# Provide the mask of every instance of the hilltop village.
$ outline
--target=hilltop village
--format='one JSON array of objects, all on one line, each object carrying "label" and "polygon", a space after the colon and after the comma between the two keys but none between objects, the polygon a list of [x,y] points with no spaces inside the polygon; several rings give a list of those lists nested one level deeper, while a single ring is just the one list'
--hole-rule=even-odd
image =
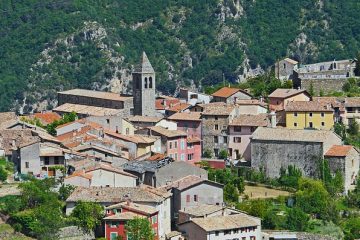
[{"label": "hilltop village", "polygon": [[[21,196],[31,195],[26,182],[37,184],[38,189],[47,189],[38,182],[54,179],[56,183],[46,192],[56,192],[68,186],[69,191],[62,200],[64,204],[63,218],[76,217],[79,212],[89,212],[84,206],[89,203],[92,218],[97,205],[100,209],[96,224],[85,231],[78,230],[87,227],[79,219],[66,226],[57,226],[60,232],[57,238],[86,239],[104,238],[109,240],[122,239],[149,239],[135,237],[130,224],[145,219],[149,229],[148,235],[157,240],[199,240],[212,239],[221,240],[340,239],[320,233],[305,233],[307,221],[313,220],[336,221],[330,210],[332,195],[349,199],[360,192],[359,175],[359,149],[345,139],[350,134],[357,135],[360,121],[360,97],[317,97],[310,95],[310,88],[320,91],[340,91],[347,79],[354,77],[355,63],[349,60],[337,61],[301,66],[289,57],[275,64],[275,76],[282,81],[292,80],[294,88],[278,88],[265,98],[254,98],[250,90],[224,86],[210,95],[181,88],[177,97],[159,95],[156,90],[156,72],[144,52],[132,75],[132,95],[77,89],[58,92],[58,106],[50,111],[45,111],[20,117],[13,112],[0,112],[0,154],[6,165],[12,162],[13,172],[3,182],[20,182]],[[34,201],[33,206],[16,208],[10,206],[5,212],[20,232],[33,236],[37,233],[34,225],[26,225],[21,217],[36,207],[40,207],[43,200],[28,198],[27,203]],[[255,205],[247,204],[248,199],[279,199],[278,209],[272,208],[272,212],[260,213]],[[316,194],[326,197],[324,206],[317,205]],[[286,227],[270,221],[277,218],[285,219]],[[304,195],[315,202],[306,201]]]}]

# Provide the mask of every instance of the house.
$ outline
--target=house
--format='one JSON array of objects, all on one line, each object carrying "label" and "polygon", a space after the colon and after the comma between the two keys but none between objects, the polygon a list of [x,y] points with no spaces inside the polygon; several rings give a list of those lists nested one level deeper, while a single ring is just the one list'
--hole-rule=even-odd
[{"label": "house", "polygon": [[146,116],[134,115],[136,116],[131,116],[126,119],[130,122],[138,129],[154,126],[158,123],[163,119],[163,117],[153,116]]},{"label": "house", "polygon": [[334,145],[341,145],[343,140],[332,131],[325,130],[321,130],[276,128],[258,127],[255,131],[250,139],[251,149],[251,167],[258,170],[262,168],[268,177],[274,178],[279,176],[281,167],[286,168],[291,165],[301,170],[304,176],[312,177],[316,177],[318,172],[316,167],[323,158],[326,152]]},{"label": "house", "polygon": [[253,97],[252,95],[245,91],[237,88],[224,87],[215,92],[211,95],[213,98],[212,102],[221,102],[231,104],[229,103],[234,103],[239,99],[252,99]]},{"label": "house", "polygon": [[251,159],[251,155],[250,138],[255,130],[259,127],[265,127],[269,125],[268,115],[265,113],[255,115],[243,115],[241,114],[232,120],[229,125],[229,142],[228,146],[229,156],[232,159],[236,159],[238,160],[243,159],[249,163]]},{"label": "house", "polygon": [[184,232],[186,239],[191,240],[203,240],[214,239],[225,240],[232,239],[257,240],[262,238],[261,229],[261,219],[242,213],[237,214],[233,214],[201,218],[193,218],[189,221],[182,223],[178,225],[179,231]]},{"label": "house", "polygon": [[153,188],[149,186],[142,185],[137,187],[92,187],[88,188],[82,187],[77,187],[68,198],[66,201],[66,214],[69,216],[75,207],[77,202],[82,201],[89,201],[96,202],[106,207],[119,203],[125,202],[130,199],[133,203],[140,204],[155,208],[158,212],[158,235],[161,240],[165,239],[166,234],[171,232],[170,206],[171,198],[171,194],[164,190]]},{"label": "house", "polygon": [[203,179],[208,179],[207,171],[201,168],[195,166],[186,162],[179,161],[175,162],[171,159],[167,158],[162,158],[164,159],[151,160],[131,161],[123,165],[124,171],[128,172],[138,177],[139,184],[144,184],[158,188],[167,185],[167,184],[185,177],[191,175],[197,176]]},{"label": "house", "polygon": [[203,152],[206,150],[211,152],[211,154],[217,158],[221,150],[228,151],[228,128],[229,124],[235,116],[239,115],[238,109],[234,104],[218,103],[209,103],[211,104],[202,105],[204,109],[202,113],[202,128]]},{"label": "house", "polygon": [[296,89],[276,89],[275,91],[271,93],[268,97],[269,101],[269,109],[272,111],[280,111],[284,110],[286,105],[290,102],[299,101],[309,101],[311,100],[311,96],[306,90]]},{"label": "house", "polygon": [[220,205],[199,204],[199,205],[187,207],[183,208],[179,210],[179,219],[178,223],[180,224],[189,221],[194,218],[202,218],[218,216],[227,215],[239,214],[241,211],[221,205]]},{"label": "house", "polygon": [[322,62],[310,64],[301,65],[298,69],[294,70],[293,86],[297,88],[308,89],[306,90],[313,89],[315,93],[320,93],[321,91],[325,93],[342,91],[345,83],[351,78],[355,77],[354,70],[356,66],[356,60],[352,59],[346,59],[344,60],[334,60],[326,62]]},{"label": "house", "polygon": [[90,122],[98,124],[103,128],[118,133],[125,135],[133,135],[135,130],[135,128],[133,124],[129,121],[119,116],[90,116],[86,118],[86,122]]},{"label": "house", "polygon": [[311,128],[325,130],[329,130],[333,128],[334,124],[334,111],[330,105],[324,105],[317,101],[297,101],[293,102],[289,102],[285,107],[286,119],[286,127],[290,129],[298,129]]},{"label": "house", "polygon": [[180,113],[176,113],[167,118],[169,119],[167,120],[173,121],[177,123],[177,129],[181,131],[186,132],[188,137],[196,137],[201,138],[202,134],[201,133],[201,123],[202,121],[200,112],[182,112]]},{"label": "house", "polygon": [[198,103],[205,104],[210,103],[210,102],[212,98],[211,96],[203,93],[200,93],[188,90],[189,89],[180,88],[179,95],[178,97],[181,99],[187,101],[185,102],[193,106]]},{"label": "house", "polygon": [[[92,140],[87,144],[80,145],[71,149],[75,151],[86,154],[90,156],[94,156],[97,159],[99,159],[105,162],[112,163],[116,163],[116,165],[120,165],[126,162],[129,157],[129,153],[124,151],[126,149],[122,147],[119,147],[119,151],[115,151],[111,150],[111,146],[107,147],[99,146],[98,147],[97,142],[101,142],[101,140]],[[114,145],[116,144],[112,144],[110,145]]]},{"label": "house", "polygon": [[91,187],[95,186],[106,187],[136,187],[137,177],[131,174],[126,172],[119,168],[114,167],[109,164],[101,163],[95,163],[94,165],[83,168],[85,169],[75,171],[64,179],[64,183],[76,186]]},{"label": "house", "polygon": [[346,111],[344,101],[344,99],[336,97],[314,97],[313,96],[312,101],[316,101],[323,105],[324,106],[330,106],[334,111],[334,122],[337,123],[345,123],[346,121]]},{"label": "house", "polygon": [[18,118],[15,112],[0,112],[0,117],[1,121],[0,122],[0,130],[6,129],[10,126],[17,122],[18,120]]},{"label": "house", "polygon": [[35,113],[29,116],[25,117],[25,119],[36,120],[38,120],[43,126],[47,126],[47,125],[52,123],[61,119],[61,116],[58,114],[54,112],[42,112],[40,113]]},{"label": "house", "polygon": [[189,207],[192,207],[205,204],[214,205],[222,205],[224,201],[223,200],[223,185],[194,175],[190,175],[172,182],[162,187],[172,193],[172,198],[171,202],[172,206],[172,214],[171,214],[173,222],[178,222],[178,214],[179,210]]},{"label": "house", "polygon": [[92,129],[103,129],[103,126],[97,123],[90,121],[85,118],[81,119],[80,119],[60,125],[56,127],[56,133],[59,139],[70,138],[71,135],[79,135]]},{"label": "house", "polygon": [[155,107],[157,112],[161,114],[165,115],[166,111],[166,110],[175,105],[180,103],[180,99],[173,97],[166,96],[162,95],[162,96],[157,97],[155,101]]},{"label": "house", "polygon": [[104,133],[104,138],[107,139],[112,140],[124,146],[128,149],[129,155],[129,159],[131,160],[147,154],[150,154],[152,150],[153,152],[157,144],[156,143],[158,139],[150,137],[147,137],[135,134],[136,135],[124,135],[116,133],[111,131],[105,130]]},{"label": "house", "polygon": [[268,107],[266,103],[264,102],[262,98],[260,100],[256,99],[247,100],[245,99],[238,99],[236,102],[236,106],[237,104],[240,113],[243,114],[250,114],[255,115],[265,113],[269,112],[268,111]]},{"label": "house", "polygon": [[275,77],[281,81],[292,80],[295,78],[294,73],[295,69],[296,71],[298,67],[298,62],[294,60],[289,58],[286,58],[282,60],[277,62],[275,65]]},{"label": "house", "polygon": [[158,216],[158,210],[153,207],[141,204],[131,202],[131,200],[128,200],[125,202],[113,205],[106,207],[106,215],[103,220],[105,227],[105,238],[109,240],[118,239],[119,237],[123,239],[130,239],[131,235],[127,234],[125,227],[128,221],[137,218],[146,218],[150,222],[152,230],[154,234],[154,240],[159,240],[158,225],[160,220]]},{"label": "house", "polygon": [[353,121],[355,121],[360,124],[360,97],[349,97],[344,99],[344,105],[346,110],[346,114],[345,112],[346,117],[344,119],[344,124],[347,125]]},{"label": "house", "polygon": [[339,170],[344,179],[344,191],[346,194],[349,190],[353,190],[355,188],[359,170],[359,163],[360,157],[359,153],[353,146],[347,145],[333,145],[325,154],[325,159],[327,159],[329,163],[329,167],[334,175]]},{"label": "house", "polygon": [[174,105],[169,107],[169,108],[165,110],[165,115],[167,116],[171,116],[171,115],[179,112],[183,112],[191,107],[191,104],[185,103],[180,102],[180,103]]}]

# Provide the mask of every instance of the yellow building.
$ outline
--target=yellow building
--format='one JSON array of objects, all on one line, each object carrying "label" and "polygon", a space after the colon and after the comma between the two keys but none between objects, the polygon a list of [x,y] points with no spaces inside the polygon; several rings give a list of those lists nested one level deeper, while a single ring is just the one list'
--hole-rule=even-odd
[{"label": "yellow building", "polygon": [[298,129],[311,128],[325,130],[329,130],[333,128],[334,124],[334,110],[330,106],[324,105],[318,102],[312,101],[297,101],[295,102],[290,102],[285,106],[286,118],[286,127],[290,129]]}]

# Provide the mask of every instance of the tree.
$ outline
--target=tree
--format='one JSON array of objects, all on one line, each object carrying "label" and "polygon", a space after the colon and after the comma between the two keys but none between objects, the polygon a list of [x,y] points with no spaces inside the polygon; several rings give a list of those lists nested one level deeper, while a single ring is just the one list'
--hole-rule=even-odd
[{"label": "tree", "polygon": [[0,166],[0,180],[1,182],[5,182],[6,181],[8,176],[8,173],[5,168],[6,167]]},{"label": "tree", "polygon": [[212,158],[213,154],[212,156],[212,153],[210,149],[204,149],[203,156],[205,158]]},{"label": "tree", "polygon": [[94,230],[101,222],[101,218],[102,219],[104,215],[104,211],[102,206],[97,203],[91,202],[81,202],[81,201],[76,204],[76,206],[71,214],[71,215],[75,220],[75,224],[79,227],[85,232],[90,232]]},{"label": "tree", "polygon": [[334,210],[329,208],[331,200],[329,194],[325,188],[324,184],[321,181],[310,179],[303,178],[299,180],[299,189],[295,195],[296,202],[296,206],[306,213],[317,215],[319,218],[324,219],[330,215],[328,211]]},{"label": "tree", "polygon": [[314,87],[312,82],[310,82],[309,93],[312,97],[313,96],[315,95]]},{"label": "tree", "polygon": [[59,199],[63,201],[65,201],[70,195],[74,190],[75,188],[74,186],[66,184],[62,184],[60,188],[59,189]]},{"label": "tree", "polygon": [[353,120],[355,121],[350,121],[348,129],[348,133],[352,135],[357,135],[359,132],[359,123],[358,125],[357,121]]},{"label": "tree", "polygon": [[224,200],[227,202],[233,202],[237,203],[239,200],[239,193],[237,188],[232,184],[228,183],[229,184],[226,184],[223,191],[224,191]]},{"label": "tree", "polygon": [[358,239],[360,238],[360,217],[356,217],[358,218],[351,218],[345,222],[344,226],[345,240],[349,240]]},{"label": "tree", "polygon": [[25,206],[29,208],[33,208],[45,203],[50,202],[57,201],[58,197],[57,193],[53,191],[54,188],[56,184],[55,185],[55,180],[52,178],[42,180],[32,179],[30,181],[21,183],[19,186],[21,193],[21,198],[24,205]]},{"label": "tree", "polygon": [[306,228],[309,220],[309,216],[305,213],[299,208],[298,207],[294,207],[289,210],[288,213],[286,225],[287,225],[287,229],[294,231],[305,231]]},{"label": "tree", "polygon": [[222,149],[219,153],[219,158],[222,159],[226,159],[228,156],[228,151],[226,149]]},{"label": "tree", "polygon": [[153,233],[151,225],[148,219],[144,218],[135,217],[134,219],[128,221],[125,226],[125,231],[126,229],[127,236],[131,237],[131,240],[153,240],[154,238],[154,233]]},{"label": "tree", "polygon": [[289,165],[287,171],[282,167],[281,166],[280,172],[280,176],[278,180],[278,181],[280,185],[294,188],[298,188],[298,182],[302,175],[302,174],[301,170],[292,165]]}]

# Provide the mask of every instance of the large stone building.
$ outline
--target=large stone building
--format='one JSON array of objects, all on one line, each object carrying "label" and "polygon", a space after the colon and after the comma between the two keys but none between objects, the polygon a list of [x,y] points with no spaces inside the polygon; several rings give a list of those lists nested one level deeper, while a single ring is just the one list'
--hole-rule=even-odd
[{"label": "large stone building", "polygon": [[156,116],[155,103],[155,72],[145,52],[143,52],[142,58],[140,63],[135,69],[133,73],[133,95],[134,115],[149,116]]},{"label": "large stone building", "polygon": [[286,58],[282,60],[277,62],[275,65],[275,75],[279,80],[283,81],[290,80],[294,79],[294,70],[297,70],[298,66],[298,62],[294,60],[289,58]]},{"label": "large stone building", "polygon": [[256,169],[262,169],[265,171],[266,175],[272,178],[279,176],[281,167],[286,168],[291,165],[294,166],[302,171],[304,176],[315,177],[317,176],[319,163],[323,158],[326,152],[334,145],[342,145],[342,140],[334,132],[322,130],[297,130],[282,128],[273,128],[259,127],[253,134],[251,138],[251,166]]},{"label": "large stone building", "polygon": [[252,99],[253,97],[252,95],[245,91],[237,88],[224,87],[212,94],[213,99],[211,100],[214,102],[234,103],[239,99]]}]

